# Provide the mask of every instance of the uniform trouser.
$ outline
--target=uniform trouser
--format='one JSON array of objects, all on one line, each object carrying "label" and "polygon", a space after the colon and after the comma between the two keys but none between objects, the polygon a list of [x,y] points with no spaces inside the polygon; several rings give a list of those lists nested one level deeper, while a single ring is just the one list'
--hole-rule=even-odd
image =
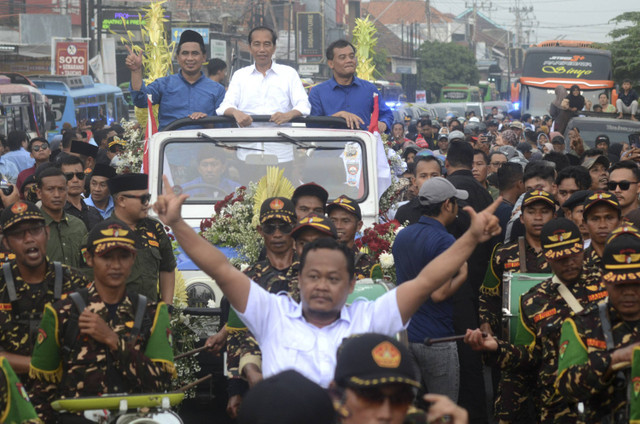
[{"label": "uniform trouser", "polygon": [[616,102],[616,106],[618,113],[629,113],[633,115],[636,115],[638,108],[638,101],[635,100],[631,102],[630,106],[626,106],[620,98]]},{"label": "uniform trouser", "polygon": [[457,346],[456,342],[449,342],[431,346],[427,346],[421,343],[410,343],[409,347],[415,358],[420,370],[422,384],[428,393],[433,393],[445,395],[457,403],[458,399],[459,385],[459,377],[460,371]]}]

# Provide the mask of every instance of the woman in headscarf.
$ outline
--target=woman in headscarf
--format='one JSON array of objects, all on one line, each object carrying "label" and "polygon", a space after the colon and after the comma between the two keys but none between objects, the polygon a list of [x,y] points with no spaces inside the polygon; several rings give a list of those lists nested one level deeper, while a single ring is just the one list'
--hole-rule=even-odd
[{"label": "woman in headscarf", "polygon": [[564,134],[570,115],[568,110],[569,106],[569,102],[567,99],[567,89],[563,86],[557,86],[555,89],[555,93],[556,97],[550,106],[549,112],[554,122],[553,127],[554,130]]},{"label": "woman in headscarf", "polygon": [[585,99],[580,93],[580,89],[578,85],[572,85],[569,94],[567,98],[569,101],[569,110],[574,113],[581,111],[585,106]]}]

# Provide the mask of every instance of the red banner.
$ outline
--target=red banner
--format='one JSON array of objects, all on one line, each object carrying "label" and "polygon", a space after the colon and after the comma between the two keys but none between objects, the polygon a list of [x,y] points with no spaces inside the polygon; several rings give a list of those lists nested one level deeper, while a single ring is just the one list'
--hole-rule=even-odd
[{"label": "red banner", "polygon": [[80,75],[88,75],[88,42],[78,42],[58,41],[55,46],[55,75],[62,75],[71,76]]}]

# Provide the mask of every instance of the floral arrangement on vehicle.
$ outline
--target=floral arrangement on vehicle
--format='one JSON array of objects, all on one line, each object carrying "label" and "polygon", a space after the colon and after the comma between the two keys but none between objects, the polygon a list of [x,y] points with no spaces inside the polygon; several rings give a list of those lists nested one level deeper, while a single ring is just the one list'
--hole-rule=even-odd
[{"label": "floral arrangement on vehicle", "polygon": [[144,132],[140,125],[135,121],[127,121],[123,119],[120,124],[125,131],[122,138],[125,142],[123,150],[119,155],[116,170],[118,174],[122,173],[139,172],[142,167],[144,148]]},{"label": "floral arrangement on vehicle", "polygon": [[398,232],[403,228],[399,222],[395,220],[386,222],[373,224],[373,226],[365,228],[361,237],[355,241],[357,249],[371,256],[377,263],[372,270],[372,279],[384,279],[391,282],[396,283],[396,277],[394,260],[392,254],[392,249],[393,243]]}]

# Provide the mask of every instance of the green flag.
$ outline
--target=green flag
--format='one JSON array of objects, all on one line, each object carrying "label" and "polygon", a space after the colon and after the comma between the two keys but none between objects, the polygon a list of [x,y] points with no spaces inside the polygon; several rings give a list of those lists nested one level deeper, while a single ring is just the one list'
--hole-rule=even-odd
[{"label": "green flag", "polygon": [[174,360],[172,344],[172,338],[169,315],[167,305],[163,302],[158,302],[153,324],[145,352],[145,355],[152,361],[161,365],[166,371],[176,375],[174,364]]},{"label": "green flag", "polygon": [[630,412],[629,416],[631,424],[640,424],[640,346],[636,346],[633,350],[632,361],[630,388],[629,405]]},{"label": "green flag", "polygon": [[58,324],[58,317],[51,304],[46,304],[39,330],[38,331],[37,340],[32,354],[29,373],[30,377],[49,382],[58,383],[61,381],[62,373],[62,363],[60,351]]},{"label": "green flag", "polygon": [[564,321],[562,326],[558,355],[558,378],[568,368],[575,365],[580,365],[588,362],[588,349],[584,344],[578,332],[574,321],[570,317]]},{"label": "green flag", "polygon": [[39,422],[36,412],[29,399],[27,392],[11,367],[7,359],[0,356],[0,393],[2,393],[0,400],[0,422],[8,424],[19,424],[31,420],[36,420],[31,422]]}]

